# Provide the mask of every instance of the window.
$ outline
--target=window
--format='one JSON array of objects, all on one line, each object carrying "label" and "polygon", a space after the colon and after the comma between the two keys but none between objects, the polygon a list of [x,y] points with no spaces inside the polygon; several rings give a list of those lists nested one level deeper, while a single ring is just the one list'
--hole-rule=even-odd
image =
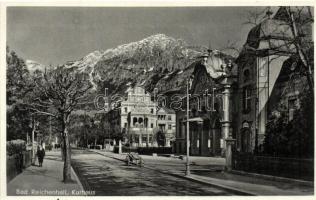
[{"label": "window", "polygon": [[154,126],[152,122],[151,124],[151,128],[155,127]]},{"label": "window", "polygon": [[171,120],[171,115],[168,115],[168,120]]},{"label": "window", "polygon": [[133,126],[135,126],[137,122],[137,118],[135,116],[133,119]]},{"label": "window", "polygon": [[152,115],[154,113],[154,109],[152,107],[151,111]]},{"label": "window", "polygon": [[126,128],[127,127],[127,123],[124,123],[124,127]]},{"label": "window", "polygon": [[251,91],[250,87],[244,87],[243,90],[243,112],[245,113],[249,113],[251,109]]},{"label": "window", "polygon": [[168,128],[170,131],[172,128],[172,127],[169,123]]},{"label": "window", "polygon": [[124,110],[126,114],[127,112],[127,107],[124,107]]}]

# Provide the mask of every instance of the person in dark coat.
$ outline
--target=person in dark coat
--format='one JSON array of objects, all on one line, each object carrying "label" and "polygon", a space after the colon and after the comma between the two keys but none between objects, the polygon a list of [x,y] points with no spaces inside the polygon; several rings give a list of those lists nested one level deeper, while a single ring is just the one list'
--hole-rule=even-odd
[{"label": "person in dark coat", "polygon": [[42,167],[43,161],[45,155],[45,151],[41,145],[40,145],[37,151],[38,161],[39,163],[39,167]]}]

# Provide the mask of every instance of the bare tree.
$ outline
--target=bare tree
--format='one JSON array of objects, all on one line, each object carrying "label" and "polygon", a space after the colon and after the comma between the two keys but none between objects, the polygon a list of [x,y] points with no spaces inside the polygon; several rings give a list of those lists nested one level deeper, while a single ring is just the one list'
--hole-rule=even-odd
[{"label": "bare tree", "polygon": [[[282,55],[287,54],[290,56],[296,54],[301,62],[303,69],[299,71],[301,71],[303,75],[307,77],[307,81],[309,88],[310,93],[314,95],[313,72],[313,59],[310,51],[313,49],[314,43],[312,39],[312,25],[314,21],[311,9],[311,7],[280,7],[278,12],[279,12],[277,17],[273,17],[280,21],[278,21],[279,25],[274,27],[269,27],[272,32],[277,32],[279,38],[274,38],[275,36],[268,35],[270,32],[266,33],[259,24],[269,17],[270,19],[272,14],[270,7],[266,7],[266,8],[256,12],[250,11],[247,13],[246,18],[244,24],[248,24],[256,26],[261,29],[260,30],[261,37],[266,39],[269,38],[269,51],[276,55]],[[256,49],[249,46],[244,46],[247,48],[255,51]],[[283,41],[280,43],[272,44],[276,40]],[[266,11],[266,15],[262,14]]]},{"label": "bare tree", "polygon": [[234,57],[238,57],[238,56],[241,52],[242,51],[242,47],[239,47],[236,41],[227,40],[226,44],[218,50],[220,50],[222,52],[227,53],[227,54],[232,56]]},{"label": "bare tree", "polygon": [[[308,26],[313,27],[310,25],[314,22],[310,6],[308,7],[296,7],[296,11],[297,12],[293,11],[293,8],[289,6],[290,7],[285,7],[288,17],[288,25],[290,26],[293,36],[292,44],[295,45],[296,51],[299,56],[299,57],[302,62],[304,68],[307,73],[307,79],[309,86],[311,94],[315,93],[314,92],[313,86],[314,88],[313,78],[312,63],[309,58],[307,54],[307,51],[311,48],[313,48],[313,42],[311,38],[309,39],[307,34],[303,27]],[[307,16],[303,17],[303,12],[305,8],[307,12]]]},{"label": "bare tree", "polygon": [[256,26],[264,20],[267,16],[268,15],[263,15],[271,8],[267,7],[263,7],[262,9],[257,9],[254,11],[250,10],[245,13],[246,14],[245,17],[246,19],[243,24],[246,25]]},{"label": "bare tree", "polygon": [[70,115],[74,109],[76,109],[78,102],[84,101],[87,94],[92,85],[85,78],[86,75],[79,73],[72,69],[68,69],[61,66],[53,70],[46,71],[40,76],[35,77],[35,83],[36,85],[35,90],[35,94],[38,95],[29,105],[33,112],[36,114],[49,116],[55,119],[58,123],[57,127],[55,127],[61,134],[63,149],[64,164],[63,175],[63,181],[66,183],[71,181],[71,153],[70,144],[69,127]]}]

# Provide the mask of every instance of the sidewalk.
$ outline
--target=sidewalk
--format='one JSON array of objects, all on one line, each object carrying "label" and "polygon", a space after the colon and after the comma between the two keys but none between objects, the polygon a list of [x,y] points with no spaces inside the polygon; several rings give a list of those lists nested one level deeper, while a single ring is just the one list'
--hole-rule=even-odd
[{"label": "sidewalk", "polygon": [[62,181],[63,163],[60,157],[60,152],[52,151],[51,152],[47,152],[43,163],[43,167],[31,166],[26,169],[20,174],[7,184],[7,195],[10,196],[53,196],[84,195],[84,191],[82,186],[76,174],[72,171],[72,179],[75,180],[75,183],[68,184],[64,184]]},{"label": "sidewalk", "polygon": [[[238,192],[241,194],[256,195],[314,195],[314,187],[290,181],[279,181],[269,180],[258,177],[253,177],[223,172],[223,166],[219,165],[223,162],[217,158],[209,158],[210,163],[206,163],[204,159],[196,158],[192,157],[191,162],[192,166],[190,166],[191,172],[190,176],[184,176],[185,168],[185,160],[183,160],[172,158],[160,157],[146,156],[140,155],[144,159],[145,167],[147,168],[178,177],[187,179],[205,184],[219,187]],[[123,161],[125,158],[126,154],[115,154],[111,152],[107,152],[98,150],[91,150],[97,153]]]}]

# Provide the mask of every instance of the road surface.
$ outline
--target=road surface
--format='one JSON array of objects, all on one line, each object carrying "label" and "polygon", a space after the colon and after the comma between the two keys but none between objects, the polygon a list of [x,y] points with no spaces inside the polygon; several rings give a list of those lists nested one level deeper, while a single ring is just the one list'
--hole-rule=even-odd
[{"label": "road surface", "polygon": [[72,159],[72,165],[86,190],[95,191],[95,196],[155,196],[159,195],[164,196],[176,196],[180,195],[199,196],[228,195],[235,195],[229,191],[202,184],[179,178],[148,169],[135,166],[126,166],[124,162],[110,158],[91,152],[83,150],[73,150]]}]

